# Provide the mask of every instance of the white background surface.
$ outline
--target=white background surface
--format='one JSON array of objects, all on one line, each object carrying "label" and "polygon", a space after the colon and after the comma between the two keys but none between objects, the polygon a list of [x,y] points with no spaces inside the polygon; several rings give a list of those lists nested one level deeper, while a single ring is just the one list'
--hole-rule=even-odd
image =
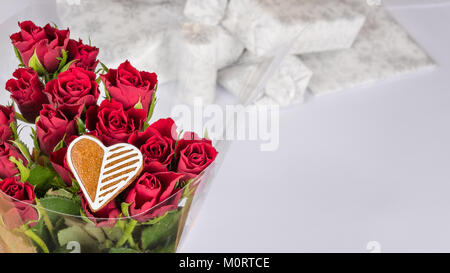
[{"label": "white background surface", "polygon": [[283,110],[281,114],[280,149],[275,152],[259,152],[259,143],[240,141],[233,143],[194,227],[181,251],[188,252],[367,252],[368,241],[378,241],[383,252],[412,251],[450,251],[450,39],[448,29],[450,21],[450,6],[427,8],[417,7],[391,9],[393,14],[438,63],[439,67],[432,72],[417,74],[373,86],[310,99],[306,104]]},{"label": "white background surface", "polygon": [[[232,144],[223,165],[214,182],[201,212],[181,251],[187,252],[367,252],[368,241],[378,241],[383,252],[411,251],[450,251],[450,39],[448,29],[450,22],[450,5],[435,7],[396,7],[391,10],[393,14],[438,63],[438,68],[431,72],[412,75],[366,88],[348,90],[344,92],[310,99],[306,104],[282,110],[280,124],[280,148],[274,152],[260,152],[260,143],[256,141],[237,141]],[[9,15],[21,5],[20,1],[0,3],[0,15]],[[404,4],[407,0],[385,1],[385,4]],[[0,93],[3,102],[8,93]]]}]

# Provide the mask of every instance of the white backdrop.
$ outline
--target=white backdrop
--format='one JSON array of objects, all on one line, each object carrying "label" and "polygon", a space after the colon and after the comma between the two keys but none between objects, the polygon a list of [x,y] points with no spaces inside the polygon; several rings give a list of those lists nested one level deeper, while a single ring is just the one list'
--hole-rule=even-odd
[{"label": "white backdrop", "polygon": [[196,224],[181,251],[188,252],[335,252],[369,252],[368,245],[379,246],[382,252],[413,251],[450,251],[450,38],[448,32],[450,21],[450,6],[442,5],[431,7],[417,6],[428,2],[411,1],[412,6],[405,8],[397,5],[408,4],[404,1],[383,1],[387,4],[396,4],[393,14],[438,63],[438,68],[431,72],[412,75],[373,86],[310,99],[305,105],[283,110],[281,114],[280,150],[273,152],[259,152],[259,143],[242,141],[233,143],[222,168],[215,181]]},{"label": "white backdrop", "polygon": [[[450,251],[450,38],[448,32],[450,21],[450,6],[442,5],[439,0],[383,0],[385,4],[395,6],[391,12],[438,63],[438,68],[431,72],[412,75],[373,86],[310,99],[306,104],[282,110],[280,125],[280,148],[274,152],[259,152],[260,142],[236,141],[231,146],[226,159],[212,186],[203,208],[181,251],[188,252],[366,252],[369,241],[383,252],[410,251]],[[32,0],[2,1],[0,5],[0,18],[10,15]],[[7,92],[0,92],[0,101],[6,101]],[[436,2],[436,7],[423,5]],[[398,6],[408,4],[414,4],[410,7]]]}]

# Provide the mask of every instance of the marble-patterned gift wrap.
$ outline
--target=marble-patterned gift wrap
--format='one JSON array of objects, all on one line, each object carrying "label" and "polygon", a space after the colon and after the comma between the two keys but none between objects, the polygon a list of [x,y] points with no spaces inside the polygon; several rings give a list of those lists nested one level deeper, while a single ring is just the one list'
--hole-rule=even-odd
[{"label": "marble-patterned gift wrap", "polygon": [[116,67],[126,59],[142,70],[157,71],[161,84],[175,79],[175,70],[173,66],[175,56],[171,42],[172,36],[171,32],[176,28],[183,13],[185,0],[162,1],[158,0],[129,0],[125,1],[113,0],[84,0],[75,5],[65,0],[57,0],[57,6],[58,14],[63,25],[60,27],[69,27],[71,31],[71,37],[81,37],[85,43],[91,38],[92,44],[100,49],[99,57],[108,67]]},{"label": "marble-patterned gift wrap", "polygon": [[222,19],[224,17],[228,1],[229,0],[187,0],[184,10],[184,15],[189,19],[195,22],[211,25],[217,25]]},{"label": "marble-patterned gift wrap", "polygon": [[356,41],[351,49],[302,55],[301,57],[307,67],[313,71],[313,75],[309,87],[314,94],[320,95],[368,84],[411,72],[435,67],[435,63],[427,54],[409,35],[403,27],[398,24],[384,8],[381,7],[377,8],[371,8],[366,22]]},{"label": "marble-patterned gift wrap", "polygon": [[221,24],[240,40],[250,52],[258,56],[271,56],[279,47],[296,40],[291,53],[298,54],[348,48],[352,45],[365,20],[365,14],[345,1],[325,0],[230,0],[225,17]]}]

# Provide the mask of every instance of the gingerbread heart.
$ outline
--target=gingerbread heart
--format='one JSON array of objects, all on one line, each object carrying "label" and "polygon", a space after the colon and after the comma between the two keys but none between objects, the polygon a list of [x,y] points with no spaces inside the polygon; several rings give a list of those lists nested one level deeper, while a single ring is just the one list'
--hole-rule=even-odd
[{"label": "gingerbread heart", "polygon": [[116,144],[106,148],[97,138],[90,136],[82,136],[77,138],[69,145],[67,153],[67,162],[85,197],[92,211],[96,212],[101,209],[125,189],[128,185],[132,183],[141,172],[143,167],[143,157],[139,149],[130,144],[124,143]]}]

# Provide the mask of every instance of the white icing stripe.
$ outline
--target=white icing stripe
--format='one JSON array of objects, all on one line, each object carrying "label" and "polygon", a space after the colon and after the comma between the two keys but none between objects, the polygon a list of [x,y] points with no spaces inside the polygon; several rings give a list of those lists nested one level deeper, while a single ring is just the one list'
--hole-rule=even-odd
[{"label": "white icing stripe", "polygon": [[134,150],[129,147],[123,146],[125,147],[121,147],[120,149],[113,151],[109,151],[109,153],[110,153],[108,157],[109,157],[115,154],[120,153],[124,151],[128,151],[129,149],[129,151]]},{"label": "white icing stripe", "polygon": [[[119,157],[113,158],[115,159],[108,160],[105,162],[104,163],[103,173],[115,168],[116,166],[117,168],[118,164],[122,164],[121,160],[126,160],[130,159],[126,157],[134,158],[138,158],[138,154],[134,151],[129,152],[131,153],[124,154]],[[118,163],[116,163],[108,167],[105,167],[116,161],[118,161]],[[134,152],[134,156],[133,154]],[[131,156],[133,157],[130,157]]]},{"label": "white icing stripe", "polygon": [[125,147],[127,146],[123,145],[119,145],[121,144],[117,145],[116,147],[111,147],[109,148],[109,152],[115,152],[119,151],[119,150],[124,148]]},{"label": "white icing stripe", "polygon": [[[112,171],[105,172],[104,177],[105,175],[105,179],[109,177],[124,171],[126,169],[130,169],[138,166],[134,165],[140,161],[136,158],[132,159],[134,160],[127,160],[130,162],[136,161],[132,164],[130,164],[124,163],[122,167],[119,169]],[[118,163],[117,165],[119,165]],[[111,170],[113,170],[112,168]],[[116,167],[117,169],[117,166]]]},{"label": "white icing stripe", "polygon": [[[119,179],[117,178],[123,177],[129,173],[132,172],[137,169],[137,166],[127,166],[125,167],[120,169],[110,174],[107,175],[109,176],[105,176],[101,182],[102,184],[104,183],[108,183],[112,180]],[[121,172],[125,173],[119,176],[115,177],[113,176],[115,176]]]},{"label": "white icing stripe", "polygon": [[[111,173],[106,173],[115,168],[116,168],[121,165],[129,163],[133,161],[139,160],[138,156],[134,157],[132,157],[115,165],[112,166],[104,170],[104,175],[107,176],[105,175],[109,176],[110,174]],[[140,162],[136,162],[136,163],[131,164],[128,166],[132,166],[139,163]]]},{"label": "white icing stripe", "polygon": [[[107,181],[109,182],[107,183],[102,184],[102,187],[100,188],[99,195],[101,195],[101,194],[109,191],[118,185],[120,185],[121,184],[116,182],[121,182],[128,179],[130,177],[128,174],[127,176],[119,178],[111,181]],[[108,186],[115,183],[117,183],[117,184],[113,186]]]},{"label": "white icing stripe", "polygon": [[126,150],[116,153],[113,154],[109,156],[106,160],[108,161],[112,161],[116,159],[118,157],[124,154],[126,154],[130,152],[133,152],[133,150]]}]

